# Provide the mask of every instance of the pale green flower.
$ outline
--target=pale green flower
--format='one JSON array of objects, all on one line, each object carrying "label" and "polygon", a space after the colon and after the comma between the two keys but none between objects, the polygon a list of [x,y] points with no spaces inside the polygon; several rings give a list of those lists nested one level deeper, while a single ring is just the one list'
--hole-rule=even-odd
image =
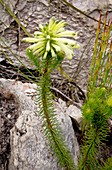
[{"label": "pale green flower", "polygon": [[34,32],[34,38],[23,38],[23,41],[31,43],[35,43],[27,48],[32,51],[35,55],[41,56],[45,59],[46,58],[48,53],[50,52],[50,54],[52,57],[56,57],[58,53],[59,52],[63,53],[63,56],[65,56],[69,59],[73,59],[72,58],[74,54],[74,49],[81,47],[72,39],[67,38],[69,37],[77,39],[77,35],[78,34],[73,31],[65,30],[64,27],[66,23],[63,20],[59,22],[59,21],[53,19],[55,18],[51,18],[49,21],[49,23],[44,26],[40,24],[39,25],[39,31]]}]

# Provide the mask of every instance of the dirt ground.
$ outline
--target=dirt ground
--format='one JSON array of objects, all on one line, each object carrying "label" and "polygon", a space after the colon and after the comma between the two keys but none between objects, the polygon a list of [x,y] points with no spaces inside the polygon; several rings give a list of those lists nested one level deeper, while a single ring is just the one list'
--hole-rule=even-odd
[{"label": "dirt ground", "polygon": [[14,125],[18,117],[18,111],[17,113],[18,106],[15,99],[14,95],[10,93],[5,91],[5,93],[3,89],[0,89],[0,170],[8,170],[8,164],[10,153],[11,148],[10,147],[10,130]]}]

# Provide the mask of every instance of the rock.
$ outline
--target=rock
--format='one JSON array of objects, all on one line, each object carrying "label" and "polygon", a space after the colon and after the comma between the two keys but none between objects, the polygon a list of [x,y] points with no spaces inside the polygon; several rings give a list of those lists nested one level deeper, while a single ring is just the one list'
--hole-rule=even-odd
[{"label": "rock", "polygon": [[110,2],[108,0],[107,1],[103,0],[102,1],[94,0],[88,0],[82,1],[84,0],[79,0],[77,1],[73,0],[73,5],[79,9],[85,12],[89,12],[88,11],[92,12],[92,11],[100,9],[101,10],[102,8],[103,10],[105,6],[106,8],[109,4],[110,3],[112,4],[112,2]]},{"label": "rock", "polygon": [[82,120],[83,116],[82,115],[81,109],[80,109],[73,105],[71,105],[68,107],[67,107],[65,102],[59,98],[58,101],[61,107],[63,107],[63,110],[65,113],[66,114],[71,118],[75,120],[73,121],[76,121],[79,127],[80,127]]},{"label": "rock", "polygon": [[[16,0],[5,1],[21,22],[29,32],[31,34],[38,29],[38,23],[46,23],[50,17],[54,16],[55,18],[59,18],[59,20],[64,19],[67,23],[67,28],[78,32],[79,39],[77,39],[81,46],[80,49],[75,50],[73,59],[68,61],[64,60],[63,64],[63,68],[66,73],[73,79],[84,89],[86,89],[87,82],[86,79],[88,77],[88,73],[92,54],[93,54],[93,50],[95,34],[97,23],[91,19],[90,19],[69,7],[61,1],[55,1],[57,0],[52,1],[44,0],[43,1],[39,0],[25,0],[27,1],[21,0],[18,1]],[[0,49],[0,58],[6,58],[6,54],[12,60],[13,64],[17,66],[22,66],[19,62],[16,57],[17,57],[29,68],[33,67],[26,56],[25,51],[26,47],[29,45],[21,41],[26,36],[22,29],[19,29],[20,25],[19,26],[0,3],[0,21],[1,19],[0,27],[1,37],[3,41],[1,39],[0,45],[3,49]],[[96,19],[100,18],[99,17],[99,9],[102,9],[103,15],[108,8],[108,15],[110,20],[112,17],[112,0],[105,1],[105,0],[100,1],[96,0],[68,0],[71,4],[83,11],[90,16]],[[56,78],[56,80],[60,78],[60,74],[56,72],[51,76]],[[77,66],[80,66],[79,70]],[[76,74],[78,70],[78,75]],[[11,48],[11,51],[8,49]],[[77,64],[81,63],[81,65]],[[3,40],[5,43],[4,45]]]},{"label": "rock", "polygon": [[[14,19],[12,19],[10,15],[8,13],[5,7],[5,6],[6,5],[2,6],[2,3],[0,3],[0,32],[4,31],[5,29],[9,27],[11,23]],[[10,2],[6,0],[7,1],[4,1],[10,8],[13,12],[15,7],[16,6],[17,0],[11,0],[11,4]]]},{"label": "rock", "polygon": [[[34,84],[28,83],[23,83],[15,81],[0,79],[0,83],[6,89],[11,91],[16,96],[19,106],[18,110],[20,115],[10,133],[10,139],[11,153],[9,163],[9,170],[59,170],[61,169],[55,156],[49,145],[49,141],[45,138],[42,126],[42,122],[40,117],[38,114],[38,109],[36,101],[34,100],[35,96],[35,90],[36,86]],[[71,120],[69,116],[68,117],[69,114],[64,103],[63,104],[56,102],[54,102],[54,106],[56,111],[57,118],[59,122],[62,129],[65,140],[70,150],[72,155],[73,155],[75,164],[77,165],[79,152],[79,146],[73,129]]]},{"label": "rock", "polygon": [[[14,127],[11,131],[11,156],[10,161],[9,170],[23,170],[21,169],[28,170],[46,170],[44,169],[54,170],[54,169],[58,170],[60,169],[57,161],[52,151],[50,150],[49,143],[46,139],[43,133],[42,125],[41,124],[38,115],[35,115],[35,112],[27,110],[26,110],[22,112],[22,113]],[[77,139],[74,137],[74,133],[72,127],[71,122],[68,116],[64,116],[62,111],[58,116],[59,121],[60,120],[64,135],[65,135],[65,139],[67,142],[72,153],[73,154],[75,163],[77,164],[77,157],[79,153],[79,147],[77,143]]]},{"label": "rock", "polygon": [[83,118],[82,115],[81,110],[75,106],[74,105],[70,105],[66,110],[66,113],[70,115],[69,116],[76,120],[79,125],[81,125],[82,119]]}]

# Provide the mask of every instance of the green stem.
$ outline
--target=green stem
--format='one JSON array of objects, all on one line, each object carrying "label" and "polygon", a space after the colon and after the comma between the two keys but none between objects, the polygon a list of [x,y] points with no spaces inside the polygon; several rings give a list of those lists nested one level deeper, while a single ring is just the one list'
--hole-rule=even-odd
[{"label": "green stem", "polygon": [[[61,166],[65,168],[67,169],[65,170],[75,170],[74,166],[74,162],[72,157],[68,149],[67,147],[66,149],[66,145],[62,139],[63,139],[63,137],[59,128],[58,121],[56,119],[55,114],[53,109],[50,108],[53,108],[53,104],[50,100],[50,105],[49,103],[48,96],[49,94],[49,99],[51,98],[52,101],[52,97],[50,95],[50,87],[49,89],[50,84],[50,80],[49,69],[51,62],[49,58],[47,59],[46,60],[44,65],[45,67],[44,72],[41,78],[40,89],[41,87],[41,95],[40,93],[41,98],[41,102],[42,106],[41,107],[43,111],[44,116],[44,124],[46,127],[46,131],[48,131],[48,136],[47,136],[49,139],[53,149],[54,149],[54,152],[57,156],[59,160]],[[54,121],[55,119],[55,123]]]},{"label": "green stem", "polygon": [[96,132],[93,140],[92,141],[92,142],[88,148],[87,153],[86,151],[85,157],[82,164],[82,170],[85,166],[89,155],[89,153],[91,150],[91,149],[95,142],[97,138],[98,134],[98,129],[96,129]]}]

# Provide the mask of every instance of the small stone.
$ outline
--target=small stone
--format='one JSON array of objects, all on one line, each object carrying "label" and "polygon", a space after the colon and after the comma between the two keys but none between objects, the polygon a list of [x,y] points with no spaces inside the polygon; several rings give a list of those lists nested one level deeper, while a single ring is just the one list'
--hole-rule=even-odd
[{"label": "small stone", "polygon": [[10,113],[9,115],[8,113],[7,118],[10,119],[11,117]]}]

